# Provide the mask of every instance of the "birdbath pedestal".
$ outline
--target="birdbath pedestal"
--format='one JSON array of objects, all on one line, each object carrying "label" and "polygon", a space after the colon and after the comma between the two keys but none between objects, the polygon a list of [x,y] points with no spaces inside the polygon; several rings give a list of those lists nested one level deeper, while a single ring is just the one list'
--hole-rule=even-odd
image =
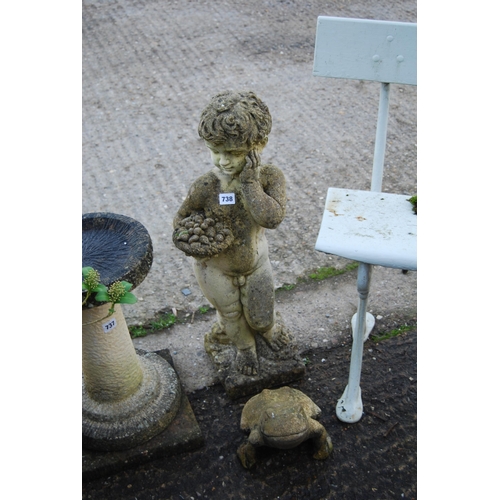
[{"label": "birdbath pedestal", "polygon": [[[135,350],[120,304],[116,304],[112,315],[108,315],[111,304],[97,303],[92,296],[82,309],[82,369],[83,373],[82,396],[82,437],[83,447],[90,450],[105,451],[125,450],[146,442],[167,428],[177,414],[181,400],[181,390],[179,380],[172,366],[158,354]],[[91,266],[100,273],[101,283],[108,286],[117,281],[129,281],[134,288],[141,283],[148,273],[152,263],[153,251],[150,237],[143,225],[131,218],[111,213],[92,213],[82,215],[82,267]]]}]

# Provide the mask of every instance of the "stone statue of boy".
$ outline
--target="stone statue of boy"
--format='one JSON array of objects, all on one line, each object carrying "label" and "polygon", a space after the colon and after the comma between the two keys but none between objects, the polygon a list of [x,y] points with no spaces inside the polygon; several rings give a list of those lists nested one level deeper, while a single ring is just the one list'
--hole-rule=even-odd
[{"label": "stone statue of boy", "polygon": [[266,145],[272,124],[271,116],[267,107],[253,92],[241,92],[225,91],[214,96],[202,113],[198,130],[210,152],[214,168],[197,179],[192,185],[174,220],[174,241],[177,247],[195,258],[194,269],[198,282],[205,296],[216,309],[218,320],[210,335],[220,343],[236,346],[235,369],[243,375],[257,375],[259,366],[256,349],[255,335],[260,335],[274,351],[278,351],[290,341],[290,335],[277,323],[274,307],[274,285],[265,232],[265,228],[274,229],[281,223],[285,215],[286,196],[284,175],[276,166],[260,164],[260,154]]}]

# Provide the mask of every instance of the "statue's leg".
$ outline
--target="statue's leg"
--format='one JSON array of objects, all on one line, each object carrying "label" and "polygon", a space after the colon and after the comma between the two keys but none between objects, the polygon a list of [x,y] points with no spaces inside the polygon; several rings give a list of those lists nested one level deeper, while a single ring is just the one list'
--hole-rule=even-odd
[{"label": "statue's leg", "polygon": [[287,335],[283,330],[280,324],[275,322],[275,313],[274,306],[275,302],[274,283],[270,261],[268,259],[262,266],[258,268],[250,275],[246,277],[246,282],[241,288],[241,299],[245,316],[250,327],[259,333],[270,346],[273,350],[278,350],[291,341]]},{"label": "statue's leg", "polygon": [[323,425],[315,420],[311,419],[310,421],[311,425],[311,437],[314,441],[315,451],[313,458],[320,460],[324,460],[330,455],[333,450],[333,445],[330,437]]},{"label": "statue's leg", "polygon": [[217,310],[218,320],[221,329],[231,342],[238,349],[235,361],[236,369],[245,375],[256,375],[258,371],[258,363],[254,336],[243,314],[243,307],[240,300],[240,288],[234,278],[223,274],[219,269],[213,268],[202,262],[195,262],[194,269],[198,282],[205,296]]}]

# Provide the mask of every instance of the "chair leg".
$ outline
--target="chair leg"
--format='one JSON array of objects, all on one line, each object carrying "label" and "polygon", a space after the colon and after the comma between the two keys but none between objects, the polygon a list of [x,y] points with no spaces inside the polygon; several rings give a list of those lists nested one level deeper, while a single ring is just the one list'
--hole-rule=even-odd
[{"label": "chair leg", "polygon": [[366,313],[372,266],[364,263],[360,263],[358,270],[357,288],[359,297],[358,302],[358,310],[353,319],[355,326],[353,334],[353,341],[351,355],[350,369],[348,383],[341,398],[337,403],[336,412],[337,416],[341,421],[349,423],[354,423],[360,420],[362,415],[363,409],[360,384],[363,349],[363,344],[373,327],[374,321],[373,316]]},{"label": "chair leg", "polygon": [[[365,328],[364,326],[363,342],[364,342],[368,339],[370,334],[374,327],[375,323],[375,319],[373,315],[367,312],[366,311]],[[354,337],[354,332],[356,332],[357,318],[357,313],[355,313],[352,318],[351,320],[351,324],[353,335],[353,339]]]}]

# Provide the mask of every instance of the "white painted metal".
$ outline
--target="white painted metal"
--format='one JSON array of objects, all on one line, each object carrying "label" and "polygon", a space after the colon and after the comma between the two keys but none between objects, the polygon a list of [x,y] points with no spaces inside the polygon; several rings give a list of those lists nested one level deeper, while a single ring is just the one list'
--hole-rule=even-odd
[{"label": "white painted metal", "polygon": [[318,17],[313,76],[379,81],[381,85],[372,175],[371,191],[364,191],[329,188],[322,221],[316,245],[317,250],[359,261],[357,288],[359,297],[357,313],[352,317],[353,341],[348,384],[337,405],[336,414],[341,421],[352,423],[359,421],[363,411],[360,383],[363,349],[363,343],[368,337],[375,323],[373,316],[366,311],[372,265],[413,270],[417,268],[416,238],[417,232],[417,220],[407,196],[382,192],[382,185],[389,107],[390,83],[417,85],[416,47],[417,27],[416,23],[408,23],[327,17]]},{"label": "white painted metal", "polygon": [[376,133],[371,186],[371,191],[382,192],[382,184],[386,143],[389,108],[390,87],[390,83],[381,83],[380,95]]},{"label": "white painted metal", "polygon": [[366,331],[366,324],[365,324],[367,301],[371,275],[372,266],[364,263],[359,264],[357,286],[359,298],[358,299],[358,311],[355,320],[356,324],[353,335],[353,343],[351,353],[350,367],[348,384],[342,396],[337,404],[336,411],[338,418],[344,422],[353,423],[359,421],[362,415],[363,408],[360,384],[363,349],[363,343],[371,331]]},{"label": "white painted metal", "polygon": [[[363,342],[367,340],[375,324],[375,320],[374,316],[370,313],[366,311],[365,322],[365,328],[363,336]],[[352,333],[356,332],[357,318],[358,316],[356,312],[351,319],[351,323]]]},{"label": "white painted metal", "polygon": [[417,85],[417,27],[416,23],[404,23],[398,22],[319,16],[317,26],[313,75],[318,76]]},{"label": "white painted metal", "polygon": [[353,260],[381,266],[410,270],[417,270],[417,217],[413,212],[409,196],[396,194],[334,188],[330,187],[327,193],[324,212],[315,248],[320,251]]}]

